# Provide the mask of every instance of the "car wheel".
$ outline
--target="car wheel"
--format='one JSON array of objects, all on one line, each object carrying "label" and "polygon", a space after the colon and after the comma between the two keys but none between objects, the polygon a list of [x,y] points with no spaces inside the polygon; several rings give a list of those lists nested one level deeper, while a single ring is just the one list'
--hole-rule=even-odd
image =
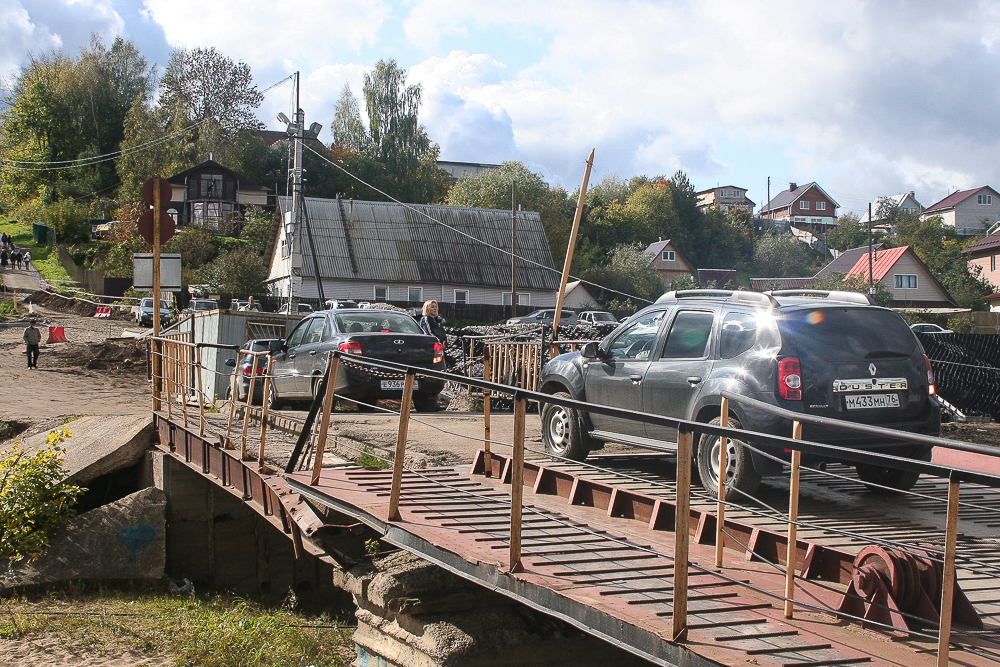
[{"label": "car wheel", "polygon": [[433,412],[438,411],[439,407],[438,402],[438,394],[429,396],[413,395],[413,401],[414,409],[418,412]]},{"label": "car wheel", "polygon": [[[546,452],[553,456],[579,461],[585,460],[588,452],[583,445],[580,429],[579,419],[575,410],[547,402],[541,412],[542,434]],[[557,392],[552,395],[561,398],[572,398],[570,394],[563,392]]]},{"label": "car wheel", "polygon": [[268,406],[269,410],[276,410],[281,408],[283,404],[278,395],[273,382],[270,385],[267,400],[268,398]]},{"label": "car wheel", "polygon": [[[867,486],[870,492],[877,495],[893,495],[898,491],[908,491],[914,486],[920,477],[920,473],[870,464],[856,463],[855,468],[859,478],[863,482],[890,488],[880,488],[876,486]],[[918,460],[931,461],[932,448],[920,447],[907,454],[898,454]]]},{"label": "car wheel", "polygon": [[[761,477],[753,464],[749,451],[741,441],[729,438],[727,442],[727,462],[724,472],[727,495],[735,490],[742,495],[750,496],[755,493],[759,486]],[[702,486],[715,499],[718,495],[718,482],[720,474],[720,451],[721,437],[704,433],[699,440],[696,456],[698,472]],[[741,428],[740,422],[732,417],[729,420],[729,428]],[[721,424],[721,418],[716,417],[708,424],[717,426]]]}]

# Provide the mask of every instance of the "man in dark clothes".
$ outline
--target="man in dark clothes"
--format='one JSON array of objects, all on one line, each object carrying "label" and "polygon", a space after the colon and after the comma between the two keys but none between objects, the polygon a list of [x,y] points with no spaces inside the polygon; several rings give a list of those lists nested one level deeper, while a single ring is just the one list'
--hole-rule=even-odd
[{"label": "man in dark clothes", "polygon": [[23,331],[23,340],[26,345],[26,350],[28,369],[37,369],[37,361],[39,354],[39,348],[41,336],[41,332],[36,326],[36,319],[29,319],[29,326]]}]

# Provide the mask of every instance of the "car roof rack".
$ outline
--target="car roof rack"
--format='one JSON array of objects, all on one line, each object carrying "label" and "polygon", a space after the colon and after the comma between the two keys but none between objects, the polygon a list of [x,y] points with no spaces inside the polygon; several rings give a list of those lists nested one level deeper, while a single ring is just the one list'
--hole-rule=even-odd
[{"label": "car roof rack", "polygon": [[782,297],[799,296],[825,299],[870,305],[875,304],[868,295],[862,293],[839,290],[794,289],[787,289],[785,290],[773,290],[764,293],[776,297]]},{"label": "car roof rack", "polygon": [[668,291],[657,299],[655,303],[663,303],[688,298],[715,298],[724,299],[728,302],[735,302],[772,308],[778,307],[779,303],[767,293],[763,293],[743,290],[695,289],[690,290],[680,290]]}]

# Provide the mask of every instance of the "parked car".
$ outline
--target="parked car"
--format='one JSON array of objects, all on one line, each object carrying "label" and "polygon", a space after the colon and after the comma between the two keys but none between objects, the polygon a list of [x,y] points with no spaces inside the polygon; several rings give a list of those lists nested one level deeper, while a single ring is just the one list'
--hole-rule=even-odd
[{"label": "parked car", "polygon": [[[267,365],[267,356],[257,356],[255,365],[253,355],[243,354],[238,363],[236,358],[225,359],[225,365],[232,368],[237,375],[237,401],[245,402],[250,390],[251,379],[254,373],[258,376],[254,384],[253,403],[262,403],[264,384],[264,376]],[[282,341],[278,339],[253,339],[244,343],[241,349],[257,352],[262,352],[266,351],[277,352],[282,350]],[[231,398],[231,380],[227,392],[227,398]]]},{"label": "parked car", "polygon": [[205,312],[218,309],[219,305],[216,300],[206,299],[193,299],[186,308],[182,312],[186,314],[201,312]]},{"label": "parked car", "polygon": [[357,302],[351,300],[335,299],[325,300],[325,307],[330,310],[337,309],[356,309],[359,307]]},{"label": "parked car", "polygon": [[[933,396],[934,382],[930,362],[917,338],[896,312],[872,305],[864,294],[804,289],[759,293],[741,291],[691,290],[667,293],[598,343],[588,343],[581,351],[558,356],[545,365],[539,383],[542,392],[590,402],[712,424],[720,423],[721,392],[725,390],[797,412],[933,435],[940,433],[940,411]],[[545,404],[541,411],[543,439],[548,453],[580,461],[605,442],[659,446],[676,441],[676,429]],[[929,460],[931,447],[881,439],[835,428],[804,424],[803,439]],[[729,440],[726,486],[752,495],[763,476],[781,474],[781,463],[748,449],[738,440]],[[791,422],[731,400],[729,426],[767,434],[791,436]],[[703,435],[695,439],[697,470],[705,490],[715,495],[719,471],[719,437]],[[918,474],[873,465],[856,464],[860,479],[896,489],[908,489],[917,481]],[[782,450],[760,445],[771,456],[788,458]],[[803,463],[821,463],[815,455],[803,455]]]},{"label": "parked car", "polygon": [[[445,370],[444,348],[436,337],[424,334],[417,323],[404,312],[369,309],[342,309],[316,312],[300,321],[290,333],[281,350],[274,354],[273,376],[269,400],[272,407],[291,400],[310,400],[315,397],[322,376],[326,369],[327,352],[331,350],[438,370]],[[342,361],[337,375],[337,393],[340,397],[372,404],[379,399],[401,398],[404,380],[400,375]],[[438,397],[445,383],[435,378],[419,378],[414,388],[413,403],[418,412],[436,410]]]},{"label": "parked car", "polygon": [[584,324],[599,325],[616,324],[619,322],[612,313],[604,311],[582,311],[577,318],[579,323]]},{"label": "parked car", "polygon": [[[307,315],[313,313],[314,311],[311,305],[306,303],[299,303],[297,306],[297,313],[301,315]],[[279,314],[288,314],[290,311],[290,303],[287,303],[281,306],[277,312]]]},{"label": "parked car", "polygon": [[[543,309],[534,311],[525,316],[511,318],[507,320],[506,324],[543,324],[552,325],[555,315],[555,309]],[[575,312],[563,309],[561,317],[560,324],[577,324],[577,316]]]},{"label": "parked car", "polygon": [[915,333],[928,333],[932,334],[939,333],[954,333],[952,330],[946,329],[936,324],[930,323],[916,323],[909,326]]},{"label": "parked car", "polygon": [[[141,326],[148,326],[152,328],[154,312],[154,301],[152,297],[147,297],[141,299],[138,305],[133,308],[134,321]],[[167,304],[166,300],[160,299],[160,316],[161,326],[170,323],[171,319],[171,313]]]}]

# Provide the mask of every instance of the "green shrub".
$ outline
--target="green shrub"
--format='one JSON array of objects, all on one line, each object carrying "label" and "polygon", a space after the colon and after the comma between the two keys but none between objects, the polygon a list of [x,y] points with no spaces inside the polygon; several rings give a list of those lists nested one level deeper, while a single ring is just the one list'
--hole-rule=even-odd
[{"label": "green shrub", "polygon": [[81,204],[70,201],[61,201],[43,208],[40,216],[47,226],[55,230],[60,243],[70,243],[78,239],[88,239],[90,235],[90,226],[87,207]]}]

